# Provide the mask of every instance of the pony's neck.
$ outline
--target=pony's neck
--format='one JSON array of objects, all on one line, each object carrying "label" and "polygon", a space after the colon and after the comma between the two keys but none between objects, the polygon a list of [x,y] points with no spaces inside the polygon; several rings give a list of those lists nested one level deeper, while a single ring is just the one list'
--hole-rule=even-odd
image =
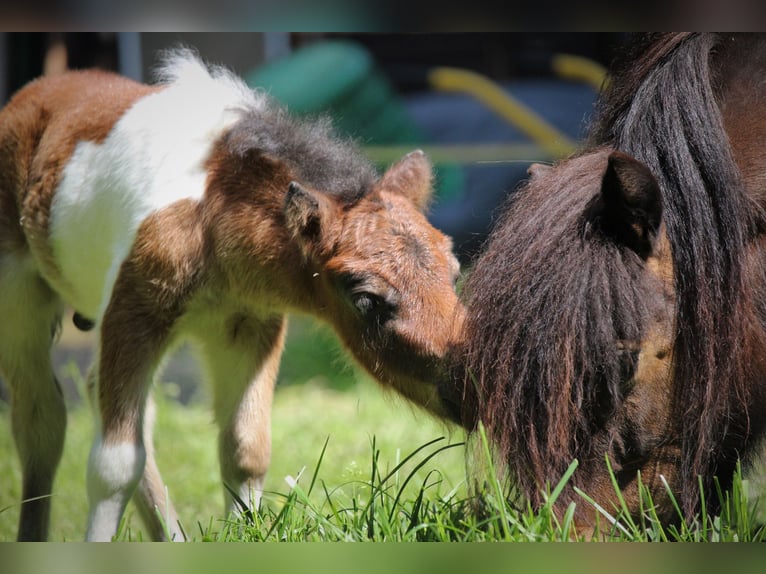
[{"label": "pony's neck", "polygon": [[734,157],[740,171],[748,194],[762,210],[766,209],[766,152],[761,144],[766,140],[766,115],[763,104],[766,99],[766,38],[759,35],[746,35],[727,46],[718,57],[716,64],[719,69],[717,78],[720,89],[720,105],[722,116]]}]

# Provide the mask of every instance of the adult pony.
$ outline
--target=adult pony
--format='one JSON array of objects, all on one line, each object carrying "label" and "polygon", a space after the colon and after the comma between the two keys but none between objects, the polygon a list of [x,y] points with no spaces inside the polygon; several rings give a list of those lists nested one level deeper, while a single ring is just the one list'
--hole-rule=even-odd
[{"label": "adult pony", "polygon": [[[441,394],[454,405],[453,414],[471,428],[483,421],[520,493],[538,507],[543,502],[546,485],[555,485],[575,458],[580,464],[560,502],[559,511],[578,498],[577,486],[611,512],[617,499],[605,462],[607,456],[631,512],[640,513],[637,473],[652,494],[662,521],[678,519],[662,481],[668,482],[688,519],[700,511],[699,476],[711,511],[717,510],[713,477],[730,486],[737,459],[749,460],[766,425],[766,262],[763,251],[766,198],[766,40],[762,35],[662,34],[641,41],[602,97],[586,150],[551,167],[532,166],[528,183],[506,207],[466,285],[467,316],[462,347],[455,354],[457,388],[443,384]],[[594,525],[594,508],[581,502],[576,515],[584,528]]]},{"label": "adult pony", "polygon": [[226,487],[256,508],[270,456],[270,404],[285,334],[287,312],[309,313],[331,324],[359,362],[378,380],[439,416],[443,411],[436,392],[437,367],[450,341],[453,321],[461,312],[453,286],[459,270],[449,239],[430,226],[422,213],[431,193],[431,167],[421,151],[407,155],[380,177],[349,143],[335,138],[327,121],[297,122],[268,98],[223,69],[208,68],[186,50],[169,55],[156,86],[143,85],[109,73],[87,70],[39,80],[21,90],[0,114],[0,370],[11,391],[13,431],[22,466],[24,492],[18,539],[44,539],[47,534],[52,484],[64,441],[66,411],[51,368],[49,348],[65,304],[73,308],[77,325],[99,330],[99,351],[89,378],[101,416],[88,463],[89,540],[109,540],[115,533],[126,505],[133,493],[155,539],[165,534],[156,512],[166,518],[167,533],[178,540],[183,536],[165,493],[153,454],[148,394],[152,377],[164,354],[182,337],[196,342],[214,385],[214,411],[219,430],[220,469]]}]

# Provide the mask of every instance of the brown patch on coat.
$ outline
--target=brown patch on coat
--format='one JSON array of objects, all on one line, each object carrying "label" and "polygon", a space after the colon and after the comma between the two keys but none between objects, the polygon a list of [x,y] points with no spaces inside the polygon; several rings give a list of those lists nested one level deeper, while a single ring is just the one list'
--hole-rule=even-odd
[{"label": "brown patch on coat", "polygon": [[99,143],[105,139],[114,125],[137,100],[159,90],[107,72],[95,71],[80,71],[34,81],[18,92],[0,113],[0,203],[6,215],[0,233],[0,247],[4,244],[19,247],[22,235],[38,263],[45,277],[61,279],[48,243],[50,208],[54,192],[60,181],[62,172],[79,142],[84,141]]},{"label": "brown patch on coat", "polygon": [[99,377],[99,402],[103,420],[115,422],[103,439],[106,444],[137,440],[138,421],[129,417],[142,413],[148,381],[167,348],[174,324],[185,310],[185,305],[199,284],[205,270],[205,255],[197,201],[181,200],[151,215],[141,224],[131,253],[122,266],[101,326]]}]

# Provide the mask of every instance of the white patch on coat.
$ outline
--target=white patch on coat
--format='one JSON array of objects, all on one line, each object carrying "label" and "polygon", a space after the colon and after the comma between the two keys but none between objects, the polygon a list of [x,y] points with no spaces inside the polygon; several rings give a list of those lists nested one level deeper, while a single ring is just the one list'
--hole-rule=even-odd
[{"label": "white patch on coat", "polygon": [[122,263],[130,252],[139,226],[153,212],[184,199],[199,200],[204,194],[206,183],[205,163],[211,152],[213,143],[238,119],[241,110],[260,106],[263,98],[231,74],[216,68],[211,72],[187,52],[175,54],[163,72],[163,78],[170,82],[162,91],[139,99],[119,120],[102,143],[80,141],[65,168],[51,206],[50,238],[54,255],[63,278],[63,284],[56,287],[70,306],[88,318],[98,322],[103,316]]},{"label": "white patch on coat", "polygon": [[89,459],[87,481],[89,503],[90,507],[86,537],[87,541],[109,541],[116,533],[123,513],[142,475],[145,462],[146,453],[140,445],[131,443],[104,445],[98,437],[92,448]]}]

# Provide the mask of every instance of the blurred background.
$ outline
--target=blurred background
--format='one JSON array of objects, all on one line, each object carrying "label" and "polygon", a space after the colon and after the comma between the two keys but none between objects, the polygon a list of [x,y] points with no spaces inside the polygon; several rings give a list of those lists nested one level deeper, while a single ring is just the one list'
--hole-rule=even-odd
[{"label": "blurred background", "polygon": [[[466,274],[491,227],[494,214],[525,177],[530,162],[552,162],[574,150],[583,134],[607,66],[627,37],[616,33],[367,34],[353,33],[17,33],[0,33],[0,105],[25,83],[43,74],[59,74],[70,68],[100,67],[149,83],[160,51],[181,44],[196,48],[205,60],[232,68],[255,88],[264,89],[296,115],[331,114],[339,132],[355,139],[381,171],[411,149],[423,148],[436,166],[436,197],[428,214],[433,224],[453,237]],[[287,478],[309,474],[327,454],[321,480],[324,490],[352,497],[370,476],[370,459],[387,469],[435,440],[447,437],[451,448],[432,459],[411,461],[423,473],[409,485],[429,484],[429,496],[450,498],[466,492],[466,460],[462,431],[426,415],[386,392],[353,365],[330,330],[308,318],[291,316],[287,345],[281,364],[273,408],[273,457],[266,483],[266,501],[279,510]],[[217,432],[210,413],[209,389],[189,347],[181,347],[172,357],[153,389],[158,406],[156,452],[186,532],[198,534],[220,527],[220,488],[216,457]],[[93,357],[94,333],[75,330],[70,311],[63,318],[61,337],[53,349],[54,366],[69,408],[65,452],[55,486],[51,540],[80,540],[86,519],[83,478],[94,425],[85,396],[84,375]],[[20,471],[10,432],[0,429],[0,540],[13,540],[19,511]],[[0,428],[10,429],[9,393],[0,379]],[[125,527],[128,538],[147,536],[130,506]]]},{"label": "blurred background", "polygon": [[[466,270],[488,234],[496,211],[525,177],[530,162],[551,162],[573,151],[583,134],[607,66],[628,37],[621,33],[439,33],[415,34],[340,33],[0,33],[0,103],[5,103],[16,90],[35,77],[71,69],[97,67],[118,72],[140,81],[151,82],[160,51],[180,45],[194,47],[205,60],[232,68],[254,88],[265,89],[297,115],[331,114],[340,133],[354,138],[381,170],[412,149],[423,148],[436,166],[436,198],[428,215],[434,225],[453,237],[457,252]],[[334,389],[349,389],[358,378],[331,332],[307,319],[293,318],[279,383],[283,385],[318,379]],[[57,351],[58,375],[72,401],[80,398],[69,372],[83,372],[90,360],[92,340],[71,327],[71,317],[65,317],[62,343]],[[175,382],[177,398],[186,403],[200,391],[198,370],[186,348],[180,350],[164,377]],[[0,397],[8,397],[0,381]]]}]

